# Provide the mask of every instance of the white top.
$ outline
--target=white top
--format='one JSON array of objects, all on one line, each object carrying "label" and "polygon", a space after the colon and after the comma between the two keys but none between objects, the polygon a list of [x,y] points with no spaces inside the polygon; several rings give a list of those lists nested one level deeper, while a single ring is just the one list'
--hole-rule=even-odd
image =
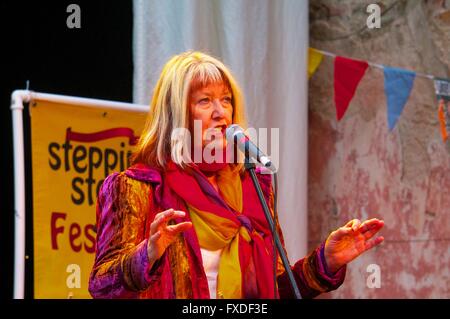
[{"label": "white top", "polygon": [[211,299],[217,299],[217,279],[220,260],[221,253],[223,249],[221,249],[214,251],[204,249],[200,248],[202,256],[204,270],[208,281],[208,285]]}]

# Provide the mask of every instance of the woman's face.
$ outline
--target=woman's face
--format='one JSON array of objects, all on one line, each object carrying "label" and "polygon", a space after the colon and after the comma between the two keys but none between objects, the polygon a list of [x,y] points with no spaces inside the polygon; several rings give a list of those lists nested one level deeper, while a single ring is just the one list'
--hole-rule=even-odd
[{"label": "woman's face", "polygon": [[[198,128],[201,122],[202,148],[213,143],[219,147],[225,147],[226,145],[225,130],[232,122],[233,109],[231,92],[228,86],[222,82],[217,83],[212,83],[194,90],[190,93],[189,100],[190,107],[192,128],[194,128],[194,141],[198,140],[196,127]],[[194,123],[198,120],[197,124]]]}]

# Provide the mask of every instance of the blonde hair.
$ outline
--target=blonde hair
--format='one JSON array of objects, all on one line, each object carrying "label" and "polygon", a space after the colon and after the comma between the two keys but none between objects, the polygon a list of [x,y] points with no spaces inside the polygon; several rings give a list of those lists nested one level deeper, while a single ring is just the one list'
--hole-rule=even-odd
[{"label": "blonde hair", "polygon": [[148,165],[165,169],[167,163],[170,158],[177,164],[182,166],[189,165],[192,161],[190,157],[186,158],[186,154],[190,154],[190,141],[186,136],[182,136],[177,139],[172,139],[172,133],[178,128],[191,129],[192,125],[188,99],[193,86],[202,87],[212,83],[222,82],[229,86],[232,95],[233,115],[232,122],[246,128],[246,124],[243,97],[239,86],[231,73],[225,65],[214,57],[201,52],[188,51],[172,57],[165,65],[155,87],[150,106],[150,110],[142,133],[131,159],[132,163],[143,163]]}]

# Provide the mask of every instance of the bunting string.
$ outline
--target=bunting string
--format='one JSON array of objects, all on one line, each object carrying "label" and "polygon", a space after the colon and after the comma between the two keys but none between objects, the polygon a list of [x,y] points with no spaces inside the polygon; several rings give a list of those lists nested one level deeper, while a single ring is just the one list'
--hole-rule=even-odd
[{"label": "bunting string", "polygon": [[416,76],[434,81],[435,92],[438,103],[438,117],[440,125],[442,139],[450,153],[450,79],[439,78],[433,75],[399,68],[392,67],[372,62],[347,58],[327,51],[309,48],[309,52],[308,79],[314,74],[322,62],[324,55],[333,58],[334,66],[334,102],[336,110],[336,117],[339,122],[342,119],[366,71],[369,66],[378,69],[383,70],[384,80],[384,91],[386,98],[386,115],[389,131],[392,131],[395,127],[411,94]]},{"label": "bunting string", "polygon": [[[422,73],[414,71],[409,71],[415,73],[417,77],[421,77],[430,79],[431,80],[437,79],[439,78],[434,76],[434,75]],[[338,55],[335,54],[327,51],[316,49],[312,49],[326,56],[334,58],[338,56]],[[368,65],[375,68],[382,69],[382,71],[385,67],[384,65],[368,61],[367,60]]]},{"label": "bunting string", "polygon": [[414,81],[416,77],[426,78],[434,81],[435,91],[438,102],[438,118],[440,123],[442,139],[447,145],[450,152],[450,79],[440,78],[433,75],[384,65],[367,61],[353,59],[337,55],[327,51],[309,48],[308,79],[314,74],[323,60],[323,56],[327,56],[333,58],[334,66],[334,98],[337,120],[339,121],[343,118],[356,91],[369,66],[375,68],[383,70],[384,80],[384,90],[386,98],[387,121],[389,130],[392,131],[395,127],[409,98],[414,85]]}]

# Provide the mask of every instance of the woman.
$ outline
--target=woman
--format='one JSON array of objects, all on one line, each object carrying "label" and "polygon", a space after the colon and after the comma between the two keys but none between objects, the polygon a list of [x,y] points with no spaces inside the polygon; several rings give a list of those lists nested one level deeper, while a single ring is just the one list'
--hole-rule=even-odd
[{"label": "woman", "polygon": [[[155,88],[148,119],[133,157],[133,166],[121,173],[115,173],[106,178],[98,195],[96,257],[89,284],[90,293],[96,298],[284,298],[293,297],[284,267],[279,258],[276,269],[277,287],[274,286],[273,240],[249,175],[231,155],[223,133],[227,126],[234,123],[245,127],[244,108],[240,89],[228,69],[219,60],[199,52],[187,52],[171,58],[164,68]],[[383,221],[374,219],[363,222],[353,220],[330,234],[327,240],[306,257],[296,262],[292,269],[303,298],[312,298],[323,292],[335,289],[343,282],[347,263],[382,241],[382,236],[368,241],[383,227]],[[270,175],[258,173],[258,178],[269,206],[273,209],[273,197]]]}]

